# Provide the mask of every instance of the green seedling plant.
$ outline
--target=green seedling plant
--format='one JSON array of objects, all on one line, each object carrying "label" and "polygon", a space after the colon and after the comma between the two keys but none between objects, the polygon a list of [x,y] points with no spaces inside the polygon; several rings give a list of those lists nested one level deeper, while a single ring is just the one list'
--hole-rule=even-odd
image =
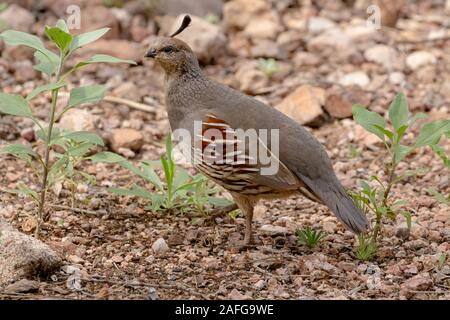
[{"label": "green seedling plant", "polygon": [[[209,182],[204,176],[200,175],[191,176],[184,168],[176,165],[172,155],[173,151],[172,142],[170,135],[165,140],[166,152],[161,156],[159,161],[141,161],[137,167],[122,156],[109,152],[104,152],[93,155],[90,159],[96,162],[116,163],[135,174],[154,187],[155,193],[134,183],[131,188],[109,188],[109,191],[116,194],[126,196],[136,196],[150,201],[146,209],[158,212],[172,211],[177,211],[183,213],[193,208],[202,213],[206,214],[205,208],[209,206],[223,206],[231,204],[228,200],[215,197],[214,196],[218,189],[210,186]],[[161,179],[155,170],[162,170],[164,179]]]},{"label": "green seedling plant", "polygon": [[298,243],[305,245],[309,248],[313,248],[317,246],[322,240],[326,235],[326,233],[321,230],[314,230],[310,227],[308,226],[305,228],[300,230],[296,230],[297,239]]},{"label": "green seedling plant", "polygon": [[258,62],[258,68],[262,71],[263,71],[266,76],[270,78],[271,76],[280,70],[280,67],[276,60],[272,58],[268,58],[270,59],[259,59]]},{"label": "green seedling plant", "polygon": [[[62,177],[67,177],[73,181],[79,175],[86,175],[82,173],[78,174],[75,166],[95,147],[104,145],[102,139],[94,133],[88,132],[72,132],[56,129],[55,125],[64,113],[73,108],[85,103],[98,103],[104,96],[106,88],[102,85],[92,85],[73,88],[70,92],[68,103],[61,110],[57,110],[58,92],[68,84],[68,76],[87,65],[95,63],[127,63],[134,64],[133,61],[119,59],[108,55],[96,54],[87,60],[78,62],[71,68],[67,68],[67,61],[76,50],[102,37],[109,29],[105,28],[77,35],[71,34],[64,20],[59,20],[54,27],[45,26],[45,34],[57,49],[57,53],[47,48],[41,39],[31,34],[13,30],[6,30],[0,34],[0,38],[8,45],[21,45],[29,47],[35,50],[34,56],[37,62],[34,69],[42,73],[47,83],[37,87],[28,94],[26,99],[19,95],[0,92],[0,113],[31,119],[39,129],[36,133],[37,138],[43,142],[44,148],[43,155],[28,145],[20,144],[7,145],[2,151],[24,160],[30,165],[41,180],[40,190],[35,190],[23,184],[13,191],[31,197],[37,205],[37,226],[35,233],[38,237],[44,214],[47,191],[52,184]],[[48,115],[48,122],[44,124],[34,114],[29,104],[35,97],[46,92],[51,92],[51,104]],[[57,161],[51,164],[50,153],[58,145],[64,152],[56,155]]]},{"label": "green seedling plant", "polygon": [[364,259],[373,257],[376,250],[377,239],[382,227],[383,218],[395,219],[399,213],[405,217],[409,229],[411,225],[411,216],[409,212],[403,209],[407,203],[404,199],[391,200],[391,191],[394,185],[409,177],[424,174],[428,171],[427,167],[414,170],[409,170],[399,173],[397,169],[399,164],[410,154],[420,148],[428,146],[445,161],[449,162],[444,150],[439,144],[442,137],[447,136],[450,130],[450,120],[440,120],[427,123],[419,128],[419,133],[414,142],[409,144],[405,144],[405,136],[408,129],[418,120],[427,116],[420,113],[410,118],[408,103],[404,94],[400,93],[395,98],[388,109],[388,123],[377,113],[369,111],[364,107],[357,105],[353,107],[353,119],[371,133],[376,135],[383,143],[389,155],[389,159],[385,165],[386,178],[372,175],[369,181],[362,181],[361,190],[353,195],[354,200],[366,214],[370,212],[376,217],[374,222],[369,240],[367,235],[360,237],[358,252]]}]

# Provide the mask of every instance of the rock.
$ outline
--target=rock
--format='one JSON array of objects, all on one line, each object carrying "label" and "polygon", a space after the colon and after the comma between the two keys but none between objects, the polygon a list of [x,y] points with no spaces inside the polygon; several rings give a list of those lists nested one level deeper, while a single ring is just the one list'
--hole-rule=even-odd
[{"label": "rock", "polygon": [[339,80],[339,84],[346,86],[359,85],[357,86],[363,87],[367,86],[370,82],[370,80],[366,73],[362,71],[358,71],[350,73],[349,73],[345,75]]},{"label": "rock", "polygon": [[61,118],[59,123],[59,127],[62,128],[71,130],[76,131],[92,131],[96,130],[95,119],[92,114],[88,111],[84,109],[78,109],[74,108],[67,111]]},{"label": "rock", "polygon": [[112,150],[117,152],[120,148],[126,148],[134,151],[138,151],[142,146],[144,142],[143,136],[141,132],[134,129],[126,128],[120,128],[118,129],[113,129],[110,134],[109,139],[110,145]]},{"label": "rock", "polygon": [[252,39],[274,39],[281,30],[279,22],[274,19],[269,19],[265,16],[261,17],[253,18],[244,29],[244,34],[248,37]]},{"label": "rock", "polygon": [[158,254],[163,254],[169,251],[169,247],[166,242],[163,238],[159,238],[153,243],[152,247],[152,251],[153,250],[155,254],[160,255]]},{"label": "rock", "polygon": [[258,69],[257,63],[254,61],[248,62],[247,60],[246,63],[242,63],[239,67],[235,75],[236,78],[239,83],[239,88],[240,90],[250,94],[254,94],[258,92],[258,90],[263,88],[267,86],[269,82],[269,78],[262,70]]},{"label": "rock", "polygon": [[262,0],[246,1],[248,0],[233,0],[227,2],[224,6],[223,10],[224,12],[223,16],[224,24],[227,29],[242,29],[255,17],[260,16],[265,13],[269,12],[271,8],[269,2]]},{"label": "rock", "polygon": [[0,13],[0,21],[3,21],[6,25],[6,29],[12,29],[25,32],[30,32],[32,27],[35,22],[35,17],[27,10],[15,4],[10,4],[5,10]]},{"label": "rock", "polygon": [[81,54],[85,55],[100,54],[104,54],[111,55],[118,58],[123,59],[138,61],[142,59],[143,53],[143,48],[137,43],[125,40],[116,40],[100,39],[79,50]]},{"label": "rock", "polygon": [[420,274],[419,274],[407,280],[401,285],[401,289],[403,290],[410,291],[422,291],[427,290],[431,288],[433,284],[430,274],[428,272]]},{"label": "rock", "polygon": [[431,52],[425,51],[417,51],[408,55],[406,59],[406,63],[409,68],[413,70],[415,70],[423,66],[431,64],[435,64],[437,61],[435,57]]},{"label": "rock", "polygon": [[303,66],[315,66],[320,64],[321,60],[316,54],[314,54],[307,52],[300,51],[295,53],[293,59],[295,65],[300,67]]},{"label": "rock", "polygon": [[29,142],[31,142],[35,140],[35,132],[33,128],[28,127],[21,130],[20,135],[22,138]]},{"label": "rock", "polygon": [[33,68],[33,65],[30,60],[24,60],[22,61],[18,61],[14,63],[14,68],[15,70],[14,75],[17,81],[22,82],[24,82],[32,80],[36,78],[36,72]]},{"label": "rock", "polygon": [[369,48],[364,51],[364,56],[367,61],[374,62],[383,66],[390,71],[394,67],[401,69],[402,62],[396,50],[389,46],[380,44]]},{"label": "rock", "polygon": [[327,97],[325,105],[325,109],[332,117],[340,119],[350,117],[352,116],[352,107],[354,104],[369,105],[371,101],[371,97],[370,94],[357,87],[349,89],[344,90],[340,88],[331,91],[327,93]]},{"label": "rock", "polygon": [[[178,35],[177,38],[178,38],[186,42],[193,50],[200,62],[207,63],[212,62],[214,58],[222,54],[224,51],[226,43],[226,37],[218,25],[215,25],[205,20],[195,16],[191,16],[192,20],[191,24],[188,30]],[[179,27],[185,15],[179,15],[173,24],[170,33],[175,32]]]},{"label": "rock", "polygon": [[124,82],[114,89],[112,93],[113,95],[119,97],[136,101],[136,100],[140,100],[140,94],[139,90],[136,85],[132,82]]},{"label": "rock", "polygon": [[369,26],[365,23],[362,24],[352,25],[346,28],[344,31],[354,42],[367,42],[367,41],[372,39],[376,36],[378,31],[374,28],[371,26]]},{"label": "rock", "polygon": [[336,24],[332,21],[326,18],[322,17],[312,16],[308,21],[308,30],[312,35],[316,35],[321,33],[326,30],[332,28],[336,26]]},{"label": "rock", "polygon": [[239,292],[237,289],[233,289],[228,295],[228,299],[233,300],[249,300],[252,298]]},{"label": "rock", "polygon": [[41,241],[17,231],[8,224],[0,216],[0,232],[1,236],[0,247],[0,286],[17,281],[24,278],[28,278],[40,275],[46,276],[54,272],[61,266],[62,262],[60,258],[51,248]]},{"label": "rock", "polygon": [[4,291],[7,293],[26,293],[35,292],[39,290],[40,285],[38,281],[35,281],[26,279],[22,279],[18,281],[7,286]]},{"label": "rock", "polygon": [[260,40],[262,41],[258,41],[256,45],[252,46],[250,52],[251,52],[251,56],[255,58],[273,58],[281,60],[287,58],[287,54],[286,50],[285,50],[276,43],[268,40]]},{"label": "rock", "polygon": [[402,85],[405,81],[405,75],[401,72],[394,72],[390,74],[389,75],[389,82],[394,85]]},{"label": "rock", "polygon": [[91,6],[82,11],[83,12],[82,21],[80,25],[81,29],[76,30],[76,33],[83,33],[103,28],[110,28],[110,30],[101,38],[106,39],[118,39],[120,36],[120,25],[118,20],[111,10],[102,5],[94,5],[96,6]]},{"label": "rock", "polygon": [[260,230],[265,233],[273,236],[278,235],[285,235],[289,233],[287,228],[279,226],[269,225],[268,224],[266,225],[261,226]]},{"label": "rock", "polygon": [[276,108],[301,124],[316,124],[323,114],[322,106],[325,104],[325,90],[321,88],[304,85],[300,87],[283,99],[281,103],[276,106]]},{"label": "rock", "polygon": [[313,52],[320,53],[323,55],[329,55],[336,54],[337,51],[347,51],[352,45],[352,39],[339,28],[330,28],[323,33],[313,38],[308,41],[307,46],[308,51]]}]

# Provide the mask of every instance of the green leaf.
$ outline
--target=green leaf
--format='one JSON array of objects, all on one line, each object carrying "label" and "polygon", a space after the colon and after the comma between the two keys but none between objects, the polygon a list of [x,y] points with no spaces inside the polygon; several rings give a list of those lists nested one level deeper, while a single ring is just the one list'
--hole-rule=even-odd
[{"label": "green leaf", "polygon": [[384,133],[378,129],[378,127],[385,128],[385,122],[383,118],[377,113],[369,111],[364,107],[360,105],[354,105],[352,109],[354,120],[358,123],[368,131],[376,135],[381,139],[384,140]]},{"label": "green leaf", "polygon": [[429,188],[425,190],[435,198],[435,199],[444,204],[450,205],[450,194],[447,196],[439,192],[433,188]]},{"label": "green leaf", "polygon": [[396,134],[396,138],[395,142],[398,143],[399,143],[404,134],[408,128],[410,126],[406,125],[401,126],[397,131]]},{"label": "green leaf", "polygon": [[72,89],[67,107],[64,109],[66,110],[74,106],[79,105],[85,103],[94,103],[99,101],[103,99],[106,90],[105,86],[101,85],[92,85],[90,86],[81,87]]},{"label": "green leaf", "polygon": [[21,183],[20,183],[17,188],[18,189],[7,189],[6,191],[11,193],[18,194],[22,194],[30,197],[37,202],[39,202],[39,197],[36,191],[33,190],[27,186]]},{"label": "green leaf", "polygon": [[151,205],[146,208],[147,209],[149,209],[153,211],[157,211],[160,210],[165,199],[166,198],[162,195],[156,194],[152,194],[151,197]]},{"label": "green leaf", "polygon": [[412,147],[407,146],[399,144],[395,144],[393,149],[394,153],[394,160],[397,164],[398,163],[404,159],[413,149]]},{"label": "green leaf", "polygon": [[94,155],[88,158],[94,162],[117,163],[126,162],[128,162],[127,159],[115,153],[106,151],[105,152],[101,152]]},{"label": "green leaf", "polygon": [[407,101],[405,96],[403,93],[399,93],[392,102],[389,109],[389,118],[396,132],[403,126],[408,124],[408,116],[409,110]]},{"label": "green leaf", "polygon": [[28,154],[34,157],[38,157],[35,151],[28,145],[20,144],[11,144],[1,149],[0,148],[0,153],[6,153],[16,155]]},{"label": "green leaf", "polygon": [[33,117],[31,109],[28,104],[28,103],[22,96],[3,93],[0,93],[0,112],[11,115],[31,118]]},{"label": "green leaf", "polygon": [[[13,30],[7,30],[0,34],[0,38],[2,38],[7,44],[12,45],[22,45],[30,47],[42,53],[46,58],[52,65],[55,61],[59,61],[58,55],[47,49],[45,47],[43,43],[38,37],[24,32]],[[56,64],[54,67],[56,68]]]},{"label": "green leaf", "polygon": [[64,138],[73,140],[80,143],[81,142],[89,142],[96,145],[104,146],[104,143],[101,137],[97,134],[93,132],[83,131],[77,131],[75,132],[71,132],[63,136]]},{"label": "green leaf", "polygon": [[50,77],[52,76],[51,75],[55,73],[59,62],[59,58],[60,57],[56,56],[56,60],[49,60],[43,53],[39,51],[35,51],[34,56],[35,58],[38,62],[33,68],[38,71],[46,74]]},{"label": "green leaf", "polygon": [[46,26],[45,28],[45,32],[51,41],[52,40],[64,53],[72,41],[72,35],[64,31],[58,27],[50,27]]},{"label": "green leaf", "polygon": [[[59,128],[55,127],[54,126],[51,135],[51,144],[53,144],[54,140],[56,140],[60,138],[60,136],[61,132]],[[36,136],[42,140],[44,140],[45,141],[47,137],[48,128],[44,128],[44,130],[40,129],[36,131]]]},{"label": "green leaf", "polygon": [[126,63],[136,65],[136,62],[135,62],[131,60],[127,60],[116,58],[112,56],[103,54],[97,54],[93,56],[88,60],[79,62],[75,65],[74,69],[77,69],[86,65],[94,63]]},{"label": "green leaf", "polygon": [[27,95],[26,100],[30,101],[31,100],[39,94],[43,92],[53,90],[58,89],[66,85],[66,83],[62,82],[59,82],[55,83],[50,83],[45,85],[39,86],[34,89]]},{"label": "green leaf", "polygon": [[57,27],[68,34],[70,34],[69,28],[68,27],[65,21],[66,20],[60,19],[59,19],[56,24],[56,28]]},{"label": "green leaf", "polygon": [[407,170],[396,179],[393,181],[397,182],[412,176],[422,176],[429,172],[431,170],[428,168],[419,168],[417,169],[411,170]]},{"label": "green leaf", "polygon": [[373,126],[385,135],[391,140],[393,140],[394,134],[389,130],[382,127],[378,125],[373,125]]},{"label": "green leaf", "polygon": [[430,146],[438,143],[442,135],[446,134],[450,129],[450,120],[438,120],[425,124],[422,128],[417,138],[416,142],[414,146],[419,147],[427,145]]},{"label": "green leaf", "polygon": [[87,142],[85,142],[78,145],[68,148],[67,152],[70,156],[77,157],[83,157],[95,146],[93,143]]},{"label": "green leaf", "polygon": [[148,200],[151,200],[151,194],[147,190],[136,185],[133,185],[131,189],[117,188],[111,187],[107,190],[115,194],[125,196],[136,196],[141,197]]},{"label": "green leaf", "polygon": [[70,46],[70,50],[72,51],[77,49],[88,44],[97,40],[100,38],[109,31],[109,28],[103,28],[97,30],[81,34],[73,37],[73,40]]},{"label": "green leaf", "polygon": [[160,191],[164,191],[164,188],[161,181],[159,177],[148,162],[144,161],[141,164],[145,178],[148,181],[157,187]]},{"label": "green leaf", "polygon": [[208,203],[215,206],[227,206],[232,204],[233,202],[224,198],[214,197],[208,197]]},{"label": "green leaf", "polygon": [[436,144],[437,145],[432,145],[431,148],[442,160],[445,163],[443,164],[449,168],[450,168],[450,160],[446,153],[446,151],[440,146]]}]

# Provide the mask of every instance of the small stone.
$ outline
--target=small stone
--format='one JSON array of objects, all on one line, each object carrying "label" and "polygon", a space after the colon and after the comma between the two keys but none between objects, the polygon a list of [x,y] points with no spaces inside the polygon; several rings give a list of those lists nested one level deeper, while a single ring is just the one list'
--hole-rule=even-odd
[{"label": "small stone", "polygon": [[252,298],[239,292],[237,289],[233,289],[228,295],[228,299],[233,300],[249,300]]},{"label": "small stone", "polygon": [[399,72],[394,72],[389,74],[389,82],[394,85],[402,85],[405,81],[405,76],[403,73]]},{"label": "small stone", "polygon": [[332,21],[328,19],[323,17],[313,16],[308,21],[308,30],[311,34],[316,35],[321,33],[326,30],[336,26],[336,24]]},{"label": "small stone", "polygon": [[36,228],[38,223],[36,218],[34,217],[28,217],[23,221],[21,226],[23,231],[28,233],[34,231]]},{"label": "small stone", "polygon": [[35,22],[35,18],[32,13],[25,9],[15,4],[10,4],[4,11],[0,12],[0,21],[6,24],[6,29],[12,29],[25,32],[30,32],[31,28]]},{"label": "small stone", "polygon": [[375,135],[371,133],[366,131],[363,127],[358,124],[355,126],[354,133],[354,138],[353,140],[355,143],[362,144],[367,147],[369,147],[377,143],[381,142],[381,140]]},{"label": "small stone", "polygon": [[256,17],[250,21],[244,30],[244,34],[250,38],[255,39],[253,38],[262,39],[274,39],[280,30],[280,24],[273,19],[268,19],[265,17]]},{"label": "small stone", "polygon": [[67,257],[67,261],[72,263],[75,264],[82,264],[84,261],[85,260],[77,255],[68,255]]},{"label": "small stone", "polygon": [[138,89],[136,85],[132,82],[125,82],[121,84],[112,92],[115,96],[127,99],[134,100],[140,100],[140,94]]},{"label": "small stone", "polygon": [[17,81],[20,82],[24,82],[32,80],[36,78],[36,72],[33,68],[33,65],[30,60],[24,60],[22,61],[18,61],[14,63],[14,68],[15,70],[14,75]]},{"label": "small stone", "polygon": [[266,285],[265,281],[262,279],[258,281],[254,284],[254,288],[257,290],[261,290],[264,289],[264,288]]},{"label": "small stone", "polygon": [[390,71],[394,66],[398,66],[400,62],[398,54],[396,50],[389,46],[380,44],[369,48],[364,52],[364,56],[367,61],[374,62],[383,66]]},{"label": "small stone", "polygon": [[7,286],[4,291],[6,293],[24,293],[37,292],[39,289],[40,285],[38,281],[34,281],[26,279],[22,279],[18,281]]},{"label": "small stone", "polygon": [[153,243],[152,248],[155,254],[163,254],[169,251],[169,247],[166,242],[163,238],[159,238]]},{"label": "small stone", "polygon": [[238,69],[235,76],[239,84],[239,90],[252,94],[257,93],[258,90],[263,88],[267,86],[269,82],[269,78],[267,76],[262,70],[258,69],[256,63],[249,63],[241,64]]},{"label": "small stone", "polygon": [[340,119],[346,118],[352,116],[352,106],[355,104],[365,105],[369,105],[371,101],[371,96],[358,87],[352,88],[346,88],[345,90],[341,89],[332,90],[327,93],[327,99],[325,105],[325,109],[332,117]]},{"label": "small stone", "polygon": [[118,255],[114,255],[111,259],[111,260],[116,263],[120,263],[125,260],[124,259],[122,256]]},{"label": "small stone", "polygon": [[325,103],[325,90],[321,88],[305,85],[300,87],[283,99],[281,103],[276,106],[276,108],[301,124],[313,124],[318,122],[320,118],[324,113],[322,107]]},{"label": "small stone", "polygon": [[275,235],[284,235],[288,233],[288,229],[284,227],[278,226],[268,225],[265,225],[261,226],[260,230],[263,232],[274,236]]},{"label": "small stone", "polygon": [[345,75],[339,80],[339,84],[346,86],[359,85],[357,86],[363,87],[367,86],[370,82],[370,80],[366,73],[362,71],[357,71]]},{"label": "small stone", "polygon": [[59,123],[59,127],[62,128],[71,130],[76,131],[95,131],[96,126],[95,125],[95,119],[93,115],[87,110],[74,108],[67,111],[61,118]]},{"label": "small stone", "polygon": [[29,142],[31,142],[35,140],[35,133],[34,128],[30,127],[29,128],[25,128],[21,130],[20,134],[22,138]]},{"label": "small stone", "polygon": [[429,273],[423,273],[412,277],[404,282],[401,286],[402,289],[410,290],[415,291],[422,291],[430,289],[432,287],[433,283]]},{"label": "small stone", "polygon": [[406,61],[407,66],[411,69],[415,70],[423,66],[431,64],[435,64],[437,61],[435,57],[431,52],[423,51],[416,51],[407,56]]},{"label": "small stone", "polygon": [[307,45],[308,51],[313,52],[320,53],[323,55],[331,55],[336,53],[336,51],[346,51],[352,47],[352,42],[351,37],[344,33],[341,29],[337,28],[330,28],[324,32],[308,41]]},{"label": "small stone", "polygon": [[121,128],[117,129],[111,130],[111,134],[109,138],[111,147],[111,149],[117,152],[121,148],[126,148],[134,151],[138,151],[142,146],[144,142],[143,136],[141,132],[134,129],[126,128]]}]

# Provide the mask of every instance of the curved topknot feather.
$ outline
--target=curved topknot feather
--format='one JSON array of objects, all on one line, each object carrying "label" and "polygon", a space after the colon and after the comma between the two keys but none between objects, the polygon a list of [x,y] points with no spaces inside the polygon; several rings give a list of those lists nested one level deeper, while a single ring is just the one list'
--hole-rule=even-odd
[{"label": "curved topknot feather", "polygon": [[170,36],[170,37],[174,37],[184,31],[189,25],[191,21],[191,17],[189,15],[185,15],[182,22],[181,26],[171,35]]}]

